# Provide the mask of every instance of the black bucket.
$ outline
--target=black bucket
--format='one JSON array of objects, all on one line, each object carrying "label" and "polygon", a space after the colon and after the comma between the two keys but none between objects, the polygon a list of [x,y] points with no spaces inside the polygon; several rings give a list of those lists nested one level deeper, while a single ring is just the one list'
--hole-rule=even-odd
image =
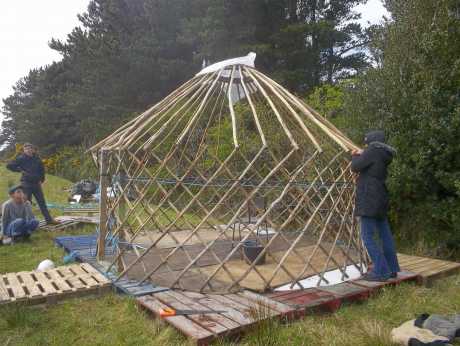
[{"label": "black bucket", "polygon": [[[252,264],[263,250],[264,246],[259,244],[255,241],[251,240],[250,240],[243,242],[243,251],[244,257],[247,263]],[[265,252],[259,259],[256,264],[257,265],[261,265],[265,263],[266,256]]]}]

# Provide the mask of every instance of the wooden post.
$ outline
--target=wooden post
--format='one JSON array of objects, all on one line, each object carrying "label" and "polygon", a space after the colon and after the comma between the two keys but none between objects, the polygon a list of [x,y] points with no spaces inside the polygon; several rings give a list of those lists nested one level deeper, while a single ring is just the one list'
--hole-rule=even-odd
[{"label": "wooden post", "polygon": [[104,260],[105,252],[105,240],[107,233],[107,190],[109,184],[108,173],[108,151],[103,148],[100,151],[100,204],[99,233],[98,244],[97,257],[99,261]]},{"label": "wooden post", "polygon": [[[119,220],[126,220],[128,211],[128,208],[126,200],[129,199],[129,188],[129,183],[127,179],[128,178],[127,174],[121,173],[120,176],[120,184],[118,193],[123,193],[126,195],[119,201],[118,208],[118,212]],[[122,272],[124,269],[123,261],[123,257],[121,253],[122,250],[119,245],[117,248],[118,254],[120,254],[117,264],[117,268],[118,272]],[[126,241],[125,229],[121,228],[119,232],[119,241],[123,242]]]}]

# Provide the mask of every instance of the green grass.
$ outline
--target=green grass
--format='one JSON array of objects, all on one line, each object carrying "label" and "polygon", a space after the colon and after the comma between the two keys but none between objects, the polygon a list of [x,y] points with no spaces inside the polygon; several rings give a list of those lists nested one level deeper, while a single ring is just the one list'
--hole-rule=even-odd
[{"label": "green grass", "polygon": [[[409,284],[384,289],[379,295],[363,303],[344,306],[336,313],[310,316],[289,324],[282,324],[272,321],[265,322],[254,328],[239,341],[238,345],[253,345],[270,346],[279,345],[358,346],[391,346],[389,336],[391,329],[423,312],[447,314],[460,312],[460,275],[438,281],[434,287],[429,289]],[[51,307],[0,306],[0,345],[7,345],[114,345],[183,345],[189,342],[172,328],[151,319],[138,309],[133,299],[112,294],[103,297],[68,300]],[[95,230],[89,226],[83,229],[66,232],[53,233],[39,232],[33,235],[31,242],[0,247],[0,273],[34,269],[42,259],[48,258],[62,265],[63,251],[53,245],[53,238],[59,235],[89,233]],[[65,202],[66,194],[61,189],[71,183],[64,180],[50,176],[44,188],[49,202]],[[8,184],[8,179],[16,179],[11,173],[3,174],[4,170],[0,166],[0,189],[5,189]],[[230,340],[217,340],[216,345],[234,345]]]}]

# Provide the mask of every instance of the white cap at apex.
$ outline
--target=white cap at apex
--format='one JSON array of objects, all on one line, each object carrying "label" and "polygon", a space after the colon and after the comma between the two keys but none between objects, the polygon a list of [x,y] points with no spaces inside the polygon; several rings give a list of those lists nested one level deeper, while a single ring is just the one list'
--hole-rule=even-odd
[{"label": "white cap at apex", "polygon": [[251,52],[248,55],[241,57],[229,59],[215,63],[202,69],[198,74],[197,72],[197,76],[217,71],[222,69],[228,66],[235,65],[244,65],[252,67],[255,67],[254,62],[255,64],[256,54],[257,53]]}]

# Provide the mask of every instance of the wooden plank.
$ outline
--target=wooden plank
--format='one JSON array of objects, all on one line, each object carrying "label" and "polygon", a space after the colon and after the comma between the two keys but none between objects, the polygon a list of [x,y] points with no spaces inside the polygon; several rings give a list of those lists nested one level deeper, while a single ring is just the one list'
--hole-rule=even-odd
[{"label": "wooden plank", "polygon": [[318,289],[309,289],[305,290],[300,290],[295,292],[291,295],[284,295],[279,297],[271,298],[276,300],[280,299],[281,302],[285,304],[290,304],[298,307],[309,308],[315,307],[337,299],[334,295],[328,292],[322,291]]},{"label": "wooden plank", "polygon": [[[187,296],[198,300],[200,304],[204,305],[205,307],[210,308],[216,310],[225,310],[226,312],[221,314],[231,319],[240,325],[240,327],[245,327],[253,324],[256,321],[252,318],[251,318],[249,313],[243,310],[240,310],[241,308],[248,309],[244,306],[238,306],[230,300],[229,303],[224,300],[220,300],[214,295],[203,295],[198,293],[192,292],[181,292]],[[220,295],[219,295],[219,297],[225,297]]]},{"label": "wooden plank", "polygon": [[90,288],[90,287],[80,281],[80,279],[76,276],[67,276],[65,279],[66,282],[72,287],[76,290],[85,290]]},{"label": "wooden plank", "polygon": [[235,294],[227,294],[226,296],[227,298],[245,305],[250,309],[250,313],[253,314],[253,317],[259,320],[271,317],[279,316],[279,313],[268,306],[262,305],[254,301],[247,298],[247,297]]},{"label": "wooden plank", "polygon": [[10,301],[10,296],[7,289],[4,284],[3,280],[3,276],[0,275],[0,303]]},{"label": "wooden plank", "polygon": [[87,286],[81,282],[77,276],[68,268],[66,267],[60,267],[59,270],[63,275],[64,277],[63,279],[73,288],[76,290],[83,290],[87,288]]},{"label": "wooden plank", "polygon": [[297,292],[301,292],[301,290],[300,290],[294,289],[296,290],[282,291],[276,291],[268,293],[265,295],[271,298],[280,298],[283,296],[289,295]]},{"label": "wooden plank", "polygon": [[419,283],[429,286],[434,280],[454,274],[460,271],[460,264],[455,262],[441,260],[439,259],[433,259],[416,256],[405,255],[403,254],[398,254],[398,259],[400,262],[400,266],[404,269],[414,273],[419,276]]},{"label": "wooden plank", "polygon": [[[187,305],[192,307],[192,309],[206,310],[210,310],[227,311],[227,309],[221,305],[216,308],[209,307],[204,305],[197,301],[185,295],[180,292],[172,290],[164,292],[167,294],[174,297],[179,301]],[[218,313],[214,314],[207,314],[203,316],[209,317],[223,326],[227,329],[226,332],[228,332],[240,328],[241,326],[240,324],[227,317],[224,313]]]},{"label": "wooden plank", "polygon": [[[217,336],[227,331],[227,328],[214,320],[217,318],[218,314],[210,314],[208,315],[187,315],[186,317],[193,322],[203,328],[206,329],[212,333]],[[175,309],[193,309],[197,308],[197,305],[193,304],[190,305],[182,303],[172,296],[168,294],[168,290],[164,292],[157,293],[153,296],[159,300],[163,303]]]},{"label": "wooden plank", "polygon": [[364,287],[352,284],[352,283],[345,282],[343,283],[331,286],[326,286],[318,288],[319,290],[327,292],[341,298],[351,298],[361,296],[364,298],[370,294],[369,288]]},{"label": "wooden plank", "polygon": [[29,293],[29,297],[31,297],[42,296],[42,292],[37,285],[37,283],[33,278],[30,273],[31,272],[20,272],[16,274],[21,278]]},{"label": "wooden plank", "polygon": [[460,270],[460,264],[452,263],[446,263],[433,269],[430,268],[430,269],[426,271],[421,273],[421,275],[426,276],[430,276],[435,274],[439,274],[445,272],[457,269],[458,270]]},{"label": "wooden plank", "polygon": [[288,300],[297,296],[300,296],[306,294],[307,291],[312,289],[303,290],[299,290],[295,289],[297,290],[288,291],[284,291],[271,293],[267,294],[267,297],[269,297],[278,301]]},{"label": "wooden plank", "polygon": [[238,318],[244,322],[241,323],[251,324],[257,321],[256,315],[254,316],[252,308],[228,298],[226,295],[210,295],[211,298],[216,301],[223,304],[225,306],[232,309],[238,317]]},{"label": "wooden plank", "polygon": [[425,271],[429,271],[442,270],[446,268],[450,268],[459,267],[460,265],[460,264],[453,262],[442,261],[434,263],[433,263],[427,266]]},{"label": "wooden plank", "polygon": [[264,296],[245,290],[243,292],[239,293],[238,294],[238,295],[246,297],[249,299],[256,301],[260,304],[261,303],[267,306],[271,309],[278,312],[282,315],[285,315],[293,313],[294,309],[293,308],[282,303],[276,301]]},{"label": "wooden plank", "polygon": [[376,289],[381,288],[387,285],[387,283],[386,282],[370,281],[362,280],[358,279],[351,282],[352,283],[356,285],[370,289]]},{"label": "wooden plank", "polygon": [[70,268],[76,275],[80,280],[81,281],[85,282],[85,283],[88,288],[93,287],[97,287],[101,284],[97,281],[89,274],[81,268],[80,264],[76,264],[71,266],[70,267]]},{"label": "wooden plank", "polygon": [[426,260],[432,260],[429,258],[416,256],[402,255],[404,256],[398,255],[398,261],[400,264],[406,265],[410,265],[415,264],[418,262]]},{"label": "wooden plank", "polygon": [[454,269],[455,271],[456,266],[449,263],[447,264],[437,264],[434,266],[419,268],[411,268],[412,272],[413,271],[424,278],[428,278],[432,276],[438,275],[440,273]]},{"label": "wooden plank", "polygon": [[110,285],[111,283],[111,281],[106,277],[102,274],[96,269],[94,267],[87,263],[81,263],[81,268],[94,278],[100,285]]},{"label": "wooden plank", "polygon": [[337,301],[337,298],[333,295],[327,292],[316,290],[310,292],[307,294],[293,298],[290,302],[296,305],[306,308],[311,308],[325,305],[325,304]]},{"label": "wooden plank", "polygon": [[429,264],[429,261],[422,260],[418,260],[410,263],[406,263],[400,264],[400,267],[405,270],[414,271],[414,268],[422,268],[428,264]]},{"label": "wooden plank", "polygon": [[422,272],[426,270],[428,268],[433,267],[435,268],[443,265],[443,262],[433,261],[428,259],[426,260],[420,260],[410,265],[402,267],[406,270],[408,270],[414,272]]},{"label": "wooden plank", "polygon": [[434,281],[459,273],[459,268],[452,268],[452,269],[436,273],[429,276],[421,276],[421,283],[427,287],[431,287]]},{"label": "wooden plank", "polygon": [[[189,337],[198,341],[203,342],[212,338],[213,334],[207,330],[201,327],[195,323],[184,316],[174,316],[170,317],[162,318],[162,319],[176,328],[184,334]],[[155,316],[159,317],[159,309],[164,308],[170,307],[151,296],[145,296],[137,298],[137,301],[139,304],[155,314]]]},{"label": "wooden plank", "polygon": [[40,285],[43,289],[44,290],[43,295],[44,296],[57,294],[58,292],[54,286],[52,285],[50,280],[45,275],[43,272],[36,271],[31,274],[36,277],[37,281],[37,284],[41,284]]},{"label": "wooden plank", "polygon": [[309,294],[314,292],[318,292],[317,288],[310,288],[306,289],[298,289],[290,291],[277,292],[277,293],[281,293],[283,294],[268,295],[270,298],[279,301],[283,302],[284,301],[290,301],[297,298],[297,297],[301,297]]},{"label": "wooden plank", "polygon": [[69,228],[73,228],[79,225],[80,223],[79,221],[69,220],[65,220],[58,223],[60,224],[54,225],[49,225],[45,223],[40,223],[39,228],[40,229],[45,230],[51,232],[56,231],[60,231]]},{"label": "wooden plank", "polygon": [[52,280],[58,287],[61,293],[62,292],[71,292],[76,290],[76,289],[70,286],[64,279],[60,274],[60,272],[56,269],[51,269],[53,270],[48,270],[47,273],[51,276]]},{"label": "wooden plank", "polygon": [[430,263],[444,262],[446,262],[442,260],[424,257],[415,256],[403,255],[398,255],[398,260],[400,264],[401,267],[409,267],[419,265],[417,264],[432,262]]},{"label": "wooden plank", "polygon": [[8,287],[12,290],[14,297],[14,299],[21,299],[27,297],[27,293],[24,290],[15,273],[9,273],[5,274],[6,279],[7,277],[8,283],[7,287]]}]

